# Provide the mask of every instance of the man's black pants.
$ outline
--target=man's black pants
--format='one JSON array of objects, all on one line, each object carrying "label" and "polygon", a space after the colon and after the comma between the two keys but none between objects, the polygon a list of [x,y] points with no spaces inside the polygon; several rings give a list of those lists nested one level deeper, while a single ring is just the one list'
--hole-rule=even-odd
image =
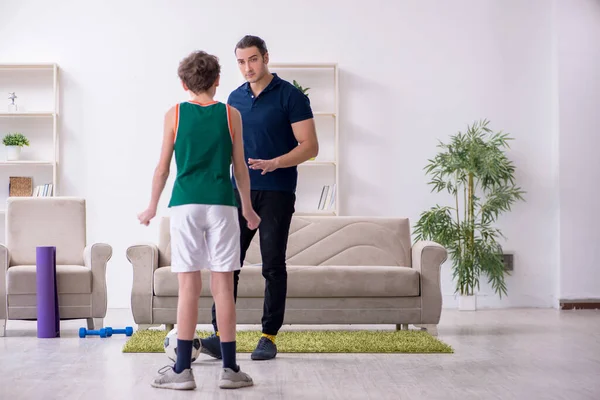
[{"label": "man's black pants", "polygon": [[[262,220],[258,229],[262,262],[262,274],[266,281],[264,299],[262,323],[262,332],[271,335],[276,335],[283,324],[287,290],[286,252],[289,232],[292,216],[295,211],[295,194],[291,192],[273,191],[253,191],[251,193],[252,206]],[[247,250],[256,232],[248,229],[246,221],[242,214],[239,192],[236,190],[235,194],[239,205],[238,212],[240,226],[241,264],[243,265]],[[234,272],[234,297],[237,301],[237,292],[240,270]],[[218,331],[215,306],[213,302],[212,311],[212,322],[214,329]]]}]

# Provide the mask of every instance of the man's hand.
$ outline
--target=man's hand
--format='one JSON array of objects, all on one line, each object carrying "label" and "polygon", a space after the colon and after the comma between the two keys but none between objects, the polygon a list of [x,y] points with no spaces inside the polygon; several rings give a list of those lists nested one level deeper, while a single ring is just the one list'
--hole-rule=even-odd
[{"label": "man's hand", "polygon": [[251,158],[248,160],[249,164],[249,168],[255,170],[262,170],[261,176],[266,174],[266,173],[274,171],[279,168],[279,164],[277,159],[266,160],[256,159]]}]

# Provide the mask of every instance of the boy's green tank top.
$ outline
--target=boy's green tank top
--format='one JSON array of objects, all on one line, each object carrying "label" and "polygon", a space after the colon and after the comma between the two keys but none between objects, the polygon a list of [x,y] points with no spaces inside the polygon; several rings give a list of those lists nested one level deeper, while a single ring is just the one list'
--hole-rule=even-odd
[{"label": "boy's green tank top", "polygon": [[189,101],[180,103],[176,106],[174,154],[177,168],[176,178],[173,187],[169,207],[190,204],[205,204],[214,205],[237,206],[230,175],[230,171],[232,159],[232,133],[229,115],[229,106],[220,102],[215,102],[204,104]]}]

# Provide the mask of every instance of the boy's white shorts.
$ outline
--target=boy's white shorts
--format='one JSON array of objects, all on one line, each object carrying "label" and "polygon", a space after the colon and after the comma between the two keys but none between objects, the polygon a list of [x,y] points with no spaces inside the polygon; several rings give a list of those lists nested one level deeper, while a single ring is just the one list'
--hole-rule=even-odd
[{"label": "boy's white shorts", "polygon": [[171,207],[170,225],[171,247],[171,272],[192,272],[207,269],[217,272],[229,272],[241,269],[240,252],[240,232],[237,208],[232,206],[197,204],[191,204]]}]

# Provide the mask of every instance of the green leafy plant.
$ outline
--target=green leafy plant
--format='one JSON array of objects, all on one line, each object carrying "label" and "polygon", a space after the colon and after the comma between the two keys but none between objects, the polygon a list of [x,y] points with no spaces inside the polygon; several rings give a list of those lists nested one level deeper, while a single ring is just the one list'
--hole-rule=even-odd
[{"label": "green leafy plant", "polygon": [[308,96],[307,91],[311,88],[304,88],[295,80],[293,80],[293,85],[297,88],[304,94],[307,96]]},{"label": "green leafy plant", "polygon": [[19,133],[10,133],[6,135],[5,135],[3,139],[3,144],[6,146],[29,146],[29,141],[23,134]]},{"label": "green leafy plant", "polygon": [[461,133],[451,136],[449,144],[439,143],[440,152],[425,167],[426,173],[431,176],[432,192],[449,192],[454,198],[454,206],[436,206],[422,213],[415,227],[415,240],[432,240],[447,248],[452,260],[453,277],[456,282],[456,291],[463,295],[473,295],[475,288],[479,289],[479,280],[482,273],[488,275],[488,281],[499,296],[507,293],[501,247],[496,239],[505,236],[494,225],[501,213],[509,211],[516,201],[523,200],[524,191],[515,185],[515,167],[503,151],[509,148],[508,142],[513,139],[501,132],[493,133],[489,126],[489,121],[483,120],[468,126],[466,133]]}]

